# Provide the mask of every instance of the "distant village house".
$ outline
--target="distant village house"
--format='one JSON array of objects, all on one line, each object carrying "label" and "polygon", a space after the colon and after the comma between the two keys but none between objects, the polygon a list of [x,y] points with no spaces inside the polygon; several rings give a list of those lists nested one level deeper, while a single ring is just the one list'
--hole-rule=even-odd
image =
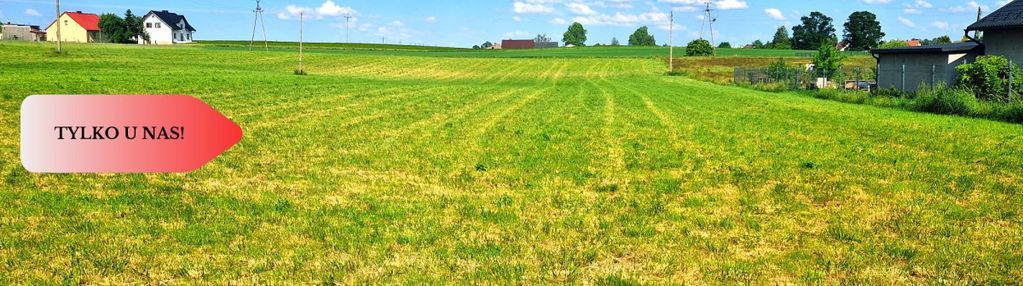
[{"label": "distant village house", "polygon": [[15,24],[9,22],[2,25],[2,30],[0,30],[0,40],[11,40],[34,41],[45,41],[46,37],[45,32],[41,31],[39,26]]},{"label": "distant village house", "polygon": [[99,16],[95,14],[83,13],[80,10],[75,12],[65,12],[48,26],[46,30],[46,41],[58,41],[56,34],[59,28],[60,36],[61,42],[71,42],[86,43],[95,42],[101,39],[101,33],[98,25],[99,21]]},{"label": "distant village house", "polygon": [[182,43],[191,43],[193,40],[193,33],[197,31],[187,20],[184,16],[170,12],[166,10],[160,11],[150,11],[143,19],[144,30],[149,34],[149,41],[147,42],[143,39],[138,40],[140,44],[168,45]]}]

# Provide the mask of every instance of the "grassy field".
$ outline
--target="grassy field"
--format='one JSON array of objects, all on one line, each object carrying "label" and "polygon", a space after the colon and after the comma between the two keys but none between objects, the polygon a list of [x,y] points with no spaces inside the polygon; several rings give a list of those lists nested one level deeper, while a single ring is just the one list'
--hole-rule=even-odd
[{"label": "grassy field", "polygon": [[[506,50],[478,50],[440,47],[376,44],[315,43],[308,43],[305,48],[312,53],[335,53],[353,55],[385,55],[478,58],[667,58],[669,53],[668,47],[587,47],[544,49]],[[780,50],[762,49],[717,49],[717,55],[721,57],[810,57],[817,51]],[[249,51],[249,43],[245,41],[200,41],[195,46],[211,49],[242,51]],[[279,51],[297,50],[299,43],[291,42],[270,42],[270,48]],[[681,57],[685,55],[685,47],[675,47],[675,55]],[[869,58],[869,54],[859,53],[848,53],[852,56]]]},{"label": "grassy field", "polygon": [[[1023,126],[973,119],[916,113],[820,100],[789,93],[766,93],[664,75],[660,60],[636,58],[527,59],[420,57],[362,54],[317,53],[306,58],[308,76],[293,76],[294,53],[216,49],[70,45],[68,55],[55,56],[47,46],[0,42],[0,184],[0,283],[213,283],[446,283],[833,284],[1013,284],[1023,280],[1023,228],[1020,211],[1023,206]],[[203,99],[243,127],[246,137],[227,153],[194,173],[133,175],[40,175],[27,173],[18,162],[19,104],[29,94],[187,94]]]}]

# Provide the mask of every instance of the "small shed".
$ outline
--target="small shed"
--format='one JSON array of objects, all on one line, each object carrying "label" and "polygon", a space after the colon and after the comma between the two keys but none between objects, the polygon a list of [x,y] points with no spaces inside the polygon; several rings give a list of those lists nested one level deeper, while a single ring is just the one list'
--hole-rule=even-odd
[{"label": "small shed", "polygon": [[978,56],[984,54],[984,48],[980,44],[973,42],[915,47],[880,49],[871,50],[877,61],[877,83],[879,88],[894,88],[904,91],[914,92],[921,86],[952,85],[957,77],[956,66],[975,61]]},{"label": "small shed", "polygon": [[501,45],[503,49],[532,49],[536,46],[534,40],[530,39],[531,40],[503,40]]}]

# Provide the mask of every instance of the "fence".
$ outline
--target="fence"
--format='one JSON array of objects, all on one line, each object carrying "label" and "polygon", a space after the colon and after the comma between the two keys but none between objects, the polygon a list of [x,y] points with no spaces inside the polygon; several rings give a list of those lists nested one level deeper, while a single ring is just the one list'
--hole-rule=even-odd
[{"label": "fence", "polygon": [[872,80],[875,73],[866,71],[862,68],[840,69],[836,71],[830,71],[822,69],[782,68],[754,68],[734,67],[733,82],[740,85],[770,85],[790,89],[814,89],[832,87],[857,90],[864,89],[872,89],[875,84]]}]

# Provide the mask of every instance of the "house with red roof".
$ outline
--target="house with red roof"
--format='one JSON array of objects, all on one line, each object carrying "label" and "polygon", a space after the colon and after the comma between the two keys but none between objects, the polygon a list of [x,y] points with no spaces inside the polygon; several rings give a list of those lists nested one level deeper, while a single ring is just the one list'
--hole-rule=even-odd
[{"label": "house with red roof", "polygon": [[61,34],[59,38],[62,42],[72,42],[85,43],[96,42],[101,39],[101,33],[98,25],[100,17],[97,14],[83,13],[80,11],[73,12],[65,12],[47,27],[47,41],[58,41],[57,33]]}]

